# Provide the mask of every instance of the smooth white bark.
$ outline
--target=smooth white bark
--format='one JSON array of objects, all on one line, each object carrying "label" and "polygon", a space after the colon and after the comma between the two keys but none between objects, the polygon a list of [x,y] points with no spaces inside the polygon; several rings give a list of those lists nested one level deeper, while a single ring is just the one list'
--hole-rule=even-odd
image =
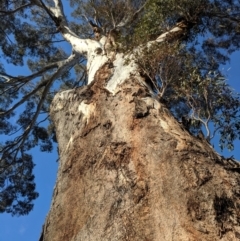
[{"label": "smooth white bark", "polygon": [[113,63],[112,75],[108,81],[106,88],[106,90],[107,88],[110,92],[115,93],[118,91],[118,87],[125,81],[131,78],[131,76],[137,77],[141,77],[139,75],[139,71],[138,66],[133,59],[133,57],[132,55],[128,56],[124,56],[124,54],[117,54]]},{"label": "smooth white bark", "polygon": [[104,48],[107,38],[104,36],[98,41],[90,39],[82,39],[75,34],[75,33],[71,31],[68,25],[67,20],[64,14],[63,7],[61,0],[54,0],[54,7],[42,6],[40,0],[32,0],[35,4],[46,9],[46,8],[50,11],[50,15],[52,15],[59,20],[58,27],[64,39],[70,43],[72,47],[72,51],[76,56],[85,55],[87,59],[88,84],[93,81],[96,73],[103,65],[109,61],[113,62],[112,74],[109,79],[106,88],[114,94],[117,90],[119,85],[121,85],[124,81],[128,79],[133,75],[137,77],[139,72],[138,66],[134,60],[136,58],[135,53],[138,57],[141,56],[144,48],[149,48],[155,44],[163,42],[167,39],[169,35],[174,33],[183,31],[183,28],[177,26],[173,28],[169,31],[160,35],[156,40],[148,42],[146,45],[137,47],[134,49],[133,53],[127,55],[114,53],[116,56],[107,56]]}]

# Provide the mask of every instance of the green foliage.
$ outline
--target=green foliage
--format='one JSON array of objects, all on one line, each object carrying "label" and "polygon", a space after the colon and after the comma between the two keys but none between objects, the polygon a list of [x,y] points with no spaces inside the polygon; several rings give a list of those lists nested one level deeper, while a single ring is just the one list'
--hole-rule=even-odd
[{"label": "green foliage", "polygon": [[[188,128],[193,134],[197,134],[203,127],[206,131],[206,137],[209,141],[214,137],[216,133],[220,134],[220,140],[219,144],[221,148],[234,149],[233,141],[239,137],[240,109],[240,96],[234,92],[227,83],[226,79],[220,69],[220,65],[224,65],[229,59],[229,54],[239,49],[240,37],[239,28],[240,20],[239,15],[240,9],[240,5],[238,1],[211,1],[203,0],[199,1],[183,0],[151,0],[146,7],[146,11],[136,27],[133,38],[137,43],[141,44],[147,41],[155,39],[160,35],[171,29],[178,23],[184,22],[187,31],[179,38],[175,41],[166,42],[154,46],[145,53],[145,58],[139,58],[139,64],[142,70],[151,80],[154,84],[154,89],[158,94],[161,101],[165,103],[179,121],[183,118],[187,118],[191,124]],[[210,126],[214,126],[214,130],[210,131]]]},{"label": "green foliage", "polygon": [[[38,195],[35,191],[34,177],[32,171],[34,166],[32,158],[29,152],[33,148],[39,146],[40,150],[46,152],[51,152],[53,148],[53,142],[57,140],[53,129],[48,127],[51,122],[48,114],[49,110],[49,106],[56,92],[62,89],[76,87],[80,83],[74,84],[69,70],[57,79],[55,85],[47,86],[49,80],[56,70],[56,66],[54,63],[67,59],[68,53],[62,49],[67,47],[61,35],[52,21],[44,10],[24,0],[19,1],[1,1],[0,10],[1,21],[0,32],[0,37],[1,55],[7,62],[17,66],[21,66],[27,63],[30,75],[22,76],[11,76],[14,71],[8,76],[3,67],[3,62],[0,66],[0,133],[3,137],[0,144],[0,177],[1,181],[0,188],[0,212],[8,212],[14,215],[24,215],[31,211],[33,205],[33,201]],[[14,9],[19,9],[16,13]]]},{"label": "green foliage", "polygon": [[[227,63],[231,53],[240,49],[240,2],[236,0],[140,0],[132,0],[128,1],[120,0],[71,0],[72,16],[68,15],[69,25],[76,34],[83,38],[94,38],[92,28],[86,19],[90,20],[100,28],[102,34],[106,34],[110,31],[115,30],[119,32],[119,49],[128,53],[141,45],[143,54],[135,54],[136,61],[139,65],[141,73],[152,82],[153,88],[159,98],[171,111],[176,118],[180,121],[187,119],[189,124],[188,129],[192,134],[196,134],[202,129],[206,129],[206,138],[210,140],[216,133],[220,134],[220,144],[221,148],[233,149],[233,141],[240,137],[240,98],[230,87],[219,67]],[[32,170],[34,166],[33,161],[29,153],[31,149],[39,146],[41,151],[50,152],[56,139],[53,126],[48,116],[50,104],[56,92],[80,86],[86,82],[86,60],[84,56],[80,57],[78,64],[70,66],[61,76],[54,77],[58,63],[66,60],[70,52],[70,47],[63,39],[56,23],[46,10],[35,5],[36,1],[20,0],[8,1],[0,1],[0,15],[1,19],[0,34],[1,57],[7,62],[16,66],[28,65],[29,73],[24,76],[15,76],[11,73],[5,72],[3,63],[0,63],[0,132],[7,141],[0,143],[0,212],[7,212],[17,215],[27,214],[33,207],[32,201],[37,197]],[[184,30],[181,35],[169,36],[165,42],[153,44],[151,48],[144,48],[147,42],[155,39],[180,24],[184,24]],[[53,0],[42,0],[37,2],[53,6]]]},{"label": "green foliage", "polygon": [[1,173],[0,178],[0,212],[5,212],[10,213],[13,215],[26,215],[33,207],[32,201],[38,197],[38,195],[35,191],[34,175],[32,174],[32,170],[34,166],[32,159],[30,155],[24,154],[21,158],[17,158],[13,165],[12,161],[13,157],[10,155],[5,157],[1,159],[0,172]]}]

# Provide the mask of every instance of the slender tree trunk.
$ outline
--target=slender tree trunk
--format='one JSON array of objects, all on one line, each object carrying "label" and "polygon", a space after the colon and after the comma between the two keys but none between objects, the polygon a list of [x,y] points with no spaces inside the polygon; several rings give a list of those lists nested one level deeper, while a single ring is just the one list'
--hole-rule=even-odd
[{"label": "slender tree trunk", "polygon": [[45,223],[41,239],[45,241],[119,241],[127,240],[134,241],[188,241],[240,240],[240,235],[240,183],[239,164],[231,160],[226,160],[217,155],[207,142],[192,136],[176,121],[165,107],[150,95],[147,87],[141,84],[140,77],[134,74],[121,85],[118,91],[113,94],[105,88],[112,75],[112,65],[105,63],[95,75],[95,80],[89,85],[81,88],[58,94],[54,99],[51,109],[51,115],[56,127],[60,158],[57,182],[55,188],[51,208]]}]

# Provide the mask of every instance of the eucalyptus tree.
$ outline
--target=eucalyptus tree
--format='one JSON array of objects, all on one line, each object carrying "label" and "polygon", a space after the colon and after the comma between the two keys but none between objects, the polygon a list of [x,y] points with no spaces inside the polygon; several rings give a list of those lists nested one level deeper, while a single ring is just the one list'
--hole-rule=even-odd
[{"label": "eucalyptus tree", "polygon": [[[33,201],[38,195],[35,190],[34,176],[32,172],[35,163],[29,151],[38,145],[41,151],[52,152],[52,146],[56,139],[55,129],[49,117],[50,105],[56,93],[59,100],[67,99],[74,89],[87,84],[91,86],[98,82],[99,71],[107,65],[111,72],[102,88],[114,95],[121,91],[124,83],[132,79],[147,89],[149,95],[164,105],[189,133],[197,135],[203,131],[206,139],[210,142],[216,133],[220,134],[220,144],[222,148],[233,149],[233,141],[240,136],[239,97],[228,84],[220,67],[228,62],[232,52],[239,50],[240,44],[240,3],[236,0],[198,0],[139,0],[90,0],[86,1],[80,0],[63,1],[59,0],[6,0],[0,2],[0,13],[1,19],[0,36],[2,61],[0,67],[0,130],[6,141],[1,143],[0,182],[0,211],[20,215],[29,213],[33,206]],[[13,66],[28,66],[27,75],[17,75]],[[79,110],[88,117],[90,112],[84,103]],[[136,113],[136,117],[144,117],[148,112],[148,107],[146,111]],[[5,71],[6,64],[11,64],[12,71]],[[210,128],[211,123],[215,128]]]}]

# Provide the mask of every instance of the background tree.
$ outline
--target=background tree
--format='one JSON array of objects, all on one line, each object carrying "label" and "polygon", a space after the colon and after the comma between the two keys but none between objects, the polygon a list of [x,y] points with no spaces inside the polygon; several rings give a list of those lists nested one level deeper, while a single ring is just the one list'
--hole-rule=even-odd
[{"label": "background tree", "polygon": [[[152,95],[165,105],[180,123],[181,121],[189,131],[196,136],[202,128],[209,141],[217,131],[221,135],[220,144],[222,148],[233,149],[233,142],[240,135],[239,96],[231,90],[220,70],[220,65],[225,64],[229,59],[230,54],[239,49],[239,14],[240,6],[238,1],[188,1],[184,0],[176,1],[155,0],[143,1],[70,1],[73,11],[71,17],[66,18],[62,2],[57,0],[51,1],[34,0],[30,1],[2,1],[0,9],[2,24],[0,29],[2,54],[7,62],[17,65],[27,64],[32,73],[27,76],[16,76],[11,73],[6,73],[1,65],[0,87],[1,123],[0,121],[1,134],[13,136],[12,138],[1,145],[0,208],[1,212],[8,212],[19,215],[26,214],[33,208],[32,201],[37,197],[32,170],[34,163],[28,151],[39,145],[41,151],[52,151],[52,142],[56,140],[54,128],[49,117],[49,106],[55,94],[60,91],[65,97],[68,92],[61,92],[65,90],[72,89],[87,83],[94,83],[94,77],[97,71],[105,64],[118,64],[119,71],[123,70],[124,75],[113,75],[105,88],[115,94],[120,86],[131,74],[139,73],[143,84],[148,86]],[[65,52],[62,42],[68,42],[72,48],[72,53]],[[214,124],[214,129],[210,131],[209,124]],[[13,125],[12,118],[18,119]],[[138,115],[145,115],[141,111]]]}]

